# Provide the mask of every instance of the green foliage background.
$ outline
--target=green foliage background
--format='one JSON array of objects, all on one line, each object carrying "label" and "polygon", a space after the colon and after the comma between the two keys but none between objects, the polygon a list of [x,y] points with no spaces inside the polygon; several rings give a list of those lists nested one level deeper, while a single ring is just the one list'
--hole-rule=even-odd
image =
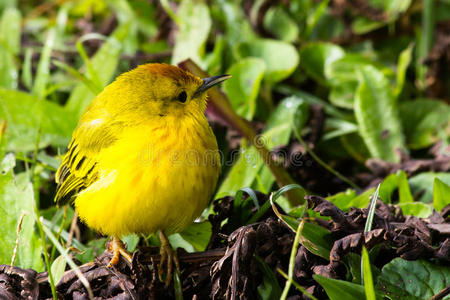
[{"label": "green foliage background", "polygon": [[[265,1],[257,0],[244,10],[242,1],[222,0],[205,2],[192,0],[155,2],[142,0],[20,1],[0,1],[0,118],[2,129],[1,141],[0,212],[0,263],[11,263],[19,218],[23,217],[15,265],[40,271],[45,269],[42,254],[47,255],[57,280],[66,263],[42,229],[51,230],[62,244],[67,243],[73,211],[70,207],[56,208],[52,200],[55,188],[54,175],[79,117],[95,95],[117,75],[140,63],[160,61],[175,64],[189,58],[212,75],[228,73],[234,76],[223,84],[223,88],[235,111],[246,120],[265,123],[263,135],[267,148],[274,149],[309,133],[307,122],[311,105],[322,105],[325,112],[325,130],[314,152],[325,161],[348,160],[351,164],[347,173],[352,176],[364,170],[367,160],[375,158],[394,163],[400,163],[399,150],[415,158],[428,158],[427,150],[438,143],[441,155],[448,156],[450,124],[449,91],[439,99],[429,99],[428,67],[423,63],[436,42],[437,23],[450,19],[450,1],[372,0],[366,1],[381,17],[371,17],[350,9],[343,20],[332,1],[295,0],[286,5],[276,1],[263,11]],[[450,174],[426,172],[408,178],[403,171],[385,177],[380,188],[380,196],[385,202],[398,204],[405,213],[427,218],[433,209],[440,210],[450,203]],[[276,189],[273,176],[253,147],[242,141],[239,158],[234,164],[225,166],[214,198],[235,194],[246,187],[268,193]],[[202,251],[207,246],[212,226],[206,221],[207,209],[200,223],[193,224],[184,232],[170,237],[172,244],[190,251]],[[82,262],[90,261],[104,249],[105,239],[84,228],[81,238],[71,243],[82,252],[76,256]],[[374,188],[362,191],[351,188],[334,195],[322,194],[342,209],[367,206]],[[292,215],[299,211],[282,197],[277,202]],[[125,238],[131,251],[136,247],[140,237],[133,235]],[[330,279],[316,278],[332,296],[328,289]],[[247,223],[248,212],[243,211],[240,222]],[[155,238],[147,237],[147,243],[158,244]],[[449,77],[438,78],[449,87]],[[365,291],[355,286],[354,296]],[[223,151],[228,152],[226,141],[222,139]],[[243,210],[253,207],[247,203],[239,207]],[[317,243],[324,235],[311,239]],[[420,268],[434,268],[426,264]]]}]

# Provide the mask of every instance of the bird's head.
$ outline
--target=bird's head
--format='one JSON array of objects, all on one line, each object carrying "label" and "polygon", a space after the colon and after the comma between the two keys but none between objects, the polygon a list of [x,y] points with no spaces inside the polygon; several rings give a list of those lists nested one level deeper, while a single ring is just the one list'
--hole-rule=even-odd
[{"label": "bird's head", "polygon": [[164,64],[152,63],[140,66],[120,76],[102,92],[101,96],[103,104],[107,106],[109,112],[114,112],[116,118],[131,120],[152,120],[155,118],[182,118],[186,116],[197,116],[204,113],[206,106],[206,90],[229,78],[229,75],[223,75],[202,79],[187,72],[175,66]]}]

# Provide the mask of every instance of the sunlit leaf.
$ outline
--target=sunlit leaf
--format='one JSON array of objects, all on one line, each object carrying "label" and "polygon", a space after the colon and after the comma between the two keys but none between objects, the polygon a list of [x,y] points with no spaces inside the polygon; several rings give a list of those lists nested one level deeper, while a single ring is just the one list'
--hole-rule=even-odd
[{"label": "sunlit leaf", "polygon": [[204,3],[191,0],[183,0],[178,8],[177,16],[179,21],[178,26],[178,31],[175,38],[175,45],[172,57],[172,64],[176,64],[189,58],[202,67],[202,57],[204,56],[205,44],[212,24],[208,6]]},{"label": "sunlit leaf", "polygon": [[360,69],[360,83],[356,94],[355,103],[355,114],[359,127],[359,132],[373,157],[377,157],[387,161],[398,162],[399,158],[395,151],[398,150],[406,152],[400,121],[398,115],[395,99],[391,93],[389,83],[380,71],[371,66],[367,66]]},{"label": "sunlit leaf", "polygon": [[23,268],[32,268],[38,272],[43,270],[43,262],[41,258],[42,248],[41,241],[37,235],[34,226],[36,217],[34,210],[34,194],[32,185],[26,174],[22,173],[16,176],[13,175],[12,167],[15,166],[11,163],[14,159],[14,155],[9,154],[2,160],[1,165],[2,171],[0,177],[0,209],[0,215],[2,215],[0,223],[0,234],[2,238],[0,240],[0,264],[10,264],[17,237],[16,230],[18,226],[21,215],[24,214],[21,226],[20,235],[16,259],[14,265]]},{"label": "sunlit leaf", "polygon": [[289,76],[296,68],[299,62],[299,56],[295,47],[288,43],[279,40],[263,39],[258,39],[251,42],[243,43],[238,46],[237,51],[242,58],[247,57],[257,57],[262,59],[266,64],[266,71],[264,77],[268,82],[277,82],[282,80]]},{"label": "sunlit leaf", "polygon": [[11,88],[17,88],[18,72],[16,62],[20,49],[21,25],[21,15],[20,11],[13,7],[9,7],[2,12],[0,23],[0,87]]},{"label": "sunlit leaf", "polygon": [[251,57],[242,60],[233,65],[226,73],[232,75],[231,78],[224,82],[223,87],[233,107],[239,115],[251,121],[256,111],[256,100],[266,67],[264,61],[258,58]]},{"label": "sunlit leaf", "polygon": [[450,186],[446,184],[440,180],[436,177],[434,181],[433,188],[433,206],[435,210],[440,211],[445,207],[450,204]]},{"label": "sunlit leaf", "polygon": [[384,266],[381,274],[378,278],[378,287],[382,290],[386,292],[390,299],[406,299],[410,300],[429,299],[434,295],[446,287],[450,285],[450,269],[446,266],[434,264],[423,260],[409,261],[400,258],[396,258]]}]

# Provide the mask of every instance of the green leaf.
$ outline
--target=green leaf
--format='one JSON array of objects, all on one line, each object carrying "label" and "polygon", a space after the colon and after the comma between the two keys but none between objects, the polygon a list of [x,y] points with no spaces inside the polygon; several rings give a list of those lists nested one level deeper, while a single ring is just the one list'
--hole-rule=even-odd
[{"label": "green leaf", "polygon": [[321,257],[327,260],[331,259],[330,258],[330,252],[333,246],[333,239],[330,231],[319,225],[309,222],[305,222],[301,235],[300,241],[302,245],[306,248],[312,253]]},{"label": "green leaf", "polygon": [[398,186],[398,179],[397,174],[391,174],[386,177],[385,178],[381,184],[380,188],[379,197],[386,203],[391,203],[391,196],[394,191]]},{"label": "green leaf", "polygon": [[410,203],[414,201],[413,197],[411,193],[406,174],[403,170],[399,170],[397,173],[398,184],[399,194],[399,203]]},{"label": "green leaf", "polygon": [[288,42],[293,42],[298,39],[299,33],[298,25],[296,23],[285,11],[282,7],[271,7],[264,15],[263,25],[265,29],[272,33],[279,39]]},{"label": "green leaf", "polygon": [[342,207],[347,207],[348,203],[353,199],[357,197],[355,190],[351,189],[347,189],[346,191],[338,193],[334,195],[326,197],[327,200],[331,202],[335,205],[342,210],[344,208]]},{"label": "green leaf", "polygon": [[205,50],[205,45],[212,23],[208,6],[202,2],[190,0],[183,0],[178,9],[177,16],[178,24],[178,31],[175,38],[175,46],[173,50],[172,60],[171,61],[173,65],[189,58],[199,65],[203,67],[202,60]]},{"label": "green leaf", "polygon": [[20,235],[16,259],[14,265],[23,268],[31,268],[37,271],[43,271],[43,263],[41,258],[42,248],[41,241],[35,232],[34,225],[36,218],[34,211],[34,194],[32,185],[25,173],[14,176],[12,170],[14,158],[14,154],[9,154],[1,161],[0,190],[0,215],[2,216],[0,223],[0,260],[0,264],[10,264],[17,237],[16,231],[21,215],[24,214],[21,226]]},{"label": "green leaf", "polygon": [[0,87],[15,89],[19,85],[17,84],[18,78],[18,70],[16,64],[16,60],[20,50],[21,24],[21,16],[20,11],[13,7],[11,7],[4,10],[1,17],[0,28]]},{"label": "green leaf", "polygon": [[[126,23],[121,25],[109,36],[105,42],[90,60],[93,68],[97,73],[102,85],[105,86],[110,82],[112,77],[114,74],[119,61],[122,48],[122,44],[127,38],[130,24]],[[73,90],[66,104],[66,108],[73,113],[76,119],[80,117],[88,105],[96,95],[84,83],[80,82]],[[86,77],[91,80],[92,80],[87,73]]]},{"label": "green leaf", "polygon": [[266,80],[273,83],[283,80],[293,73],[299,62],[299,56],[294,46],[288,43],[279,40],[263,39],[257,39],[252,41],[239,44],[236,51],[241,58],[248,57],[257,57],[262,59],[266,64],[266,70],[264,78]]},{"label": "green leaf", "polygon": [[450,114],[450,106],[442,101],[427,99],[416,99],[416,100],[404,102],[399,105],[399,114],[405,134],[408,147],[415,149],[420,149],[430,146],[438,141],[440,136],[447,136],[446,132],[450,131],[450,124],[448,117]]},{"label": "green leaf", "polygon": [[[63,255],[59,255],[53,262],[51,266],[51,272],[54,279],[55,284],[57,284],[61,279],[65,271],[67,263],[66,262]],[[66,249],[66,252],[68,252],[68,249]]]},{"label": "green leaf", "polygon": [[381,21],[376,21],[369,19],[366,17],[357,17],[352,25],[352,30],[354,33],[359,35],[364,34],[384,26],[389,23],[394,21],[398,18],[399,14],[406,11],[409,7],[411,3],[411,0],[374,0],[369,2],[373,8],[384,11],[385,16],[385,20]]},{"label": "green leaf", "polygon": [[32,94],[41,99],[45,98],[46,90],[47,86],[50,76],[50,61],[51,53],[55,43],[56,35],[56,28],[50,28],[47,32],[47,34],[44,46],[42,50],[39,62],[32,91]]},{"label": "green leaf", "polygon": [[410,300],[429,299],[434,295],[446,287],[450,285],[450,270],[448,267],[435,264],[423,260],[409,261],[400,258],[396,258],[384,266],[381,274],[378,278],[378,286],[381,290],[385,291],[387,296],[391,299],[401,299]]},{"label": "green leaf", "polygon": [[382,27],[386,25],[383,22],[371,20],[366,17],[362,16],[357,16],[354,20],[351,27],[352,31],[353,32],[358,35],[361,35],[369,32]]},{"label": "green leaf", "polygon": [[228,69],[227,74],[233,75],[231,78],[224,82],[223,87],[233,107],[237,113],[248,120],[252,120],[256,109],[256,101],[259,91],[261,82],[263,78],[265,69],[265,63],[262,59],[251,57],[249,57],[238,62]]},{"label": "green leaf", "polygon": [[277,278],[272,270],[264,261],[264,260],[257,256],[255,256],[260,270],[263,275],[262,282],[257,288],[259,299],[268,300],[275,299],[279,299],[281,295],[282,290],[278,282]]},{"label": "green leaf", "polygon": [[433,206],[435,210],[439,212],[445,207],[450,204],[450,186],[446,184],[437,178],[435,178],[433,186]]},{"label": "green leaf", "polygon": [[372,273],[370,264],[369,255],[366,248],[364,247],[363,246],[362,255],[363,277],[365,294],[367,300],[376,300],[376,295],[374,286]]},{"label": "green leaf", "polygon": [[406,215],[410,215],[415,216],[421,218],[425,218],[429,217],[432,213],[433,212],[433,208],[430,204],[426,204],[421,202],[409,202],[407,203],[399,203],[398,205],[401,209],[403,214]]},{"label": "green leaf", "polygon": [[424,172],[415,176],[414,176],[409,179],[409,183],[411,190],[414,195],[419,193],[424,194],[420,197],[419,201],[426,203],[432,203],[433,199],[433,185],[435,178],[439,178],[439,180],[448,185],[450,185],[450,174],[447,173]]},{"label": "green leaf", "polygon": [[359,131],[372,156],[388,161],[394,162],[398,162],[399,158],[395,151],[397,149],[406,152],[400,122],[398,116],[395,99],[390,91],[390,86],[388,81],[380,71],[371,66],[365,66],[360,69],[360,81],[355,100],[355,114],[359,127]]},{"label": "green leaf", "polygon": [[102,238],[98,239],[91,240],[87,243],[86,248],[80,253],[75,255],[75,259],[76,257],[82,264],[93,261],[96,257],[102,254],[105,250],[105,245],[108,239],[106,238]]},{"label": "green leaf", "polygon": [[284,98],[271,115],[267,121],[264,133],[263,133],[262,137],[267,147],[271,150],[278,146],[288,144],[292,133],[292,124],[295,124],[295,126],[298,130],[302,130],[309,116],[309,106],[301,97],[291,96],[291,97]]},{"label": "green leaf", "polygon": [[301,64],[302,68],[306,71],[306,73],[320,83],[325,84],[326,80],[326,76],[327,70],[332,63],[340,58],[344,57],[345,53],[343,49],[340,47],[330,43],[312,43],[308,44],[300,50]]},{"label": "green leaf", "polygon": [[371,65],[381,71],[384,75],[388,75],[393,72],[383,65],[368,57],[354,53],[346,53],[344,56],[331,62],[325,70],[325,73],[327,84],[331,86],[331,91],[329,96],[330,102],[337,106],[349,109],[353,109],[354,105],[354,96],[358,86],[359,77],[358,76],[358,70],[365,66]]},{"label": "green leaf", "polygon": [[130,234],[128,235],[121,238],[121,239],[127,246],[127,250],[132,253],[133,252],[134,252],[138,243],[140,238],[139,237],[137,234]]},{"label": "green leaf", "polygon": [[338,137],[352,133],[354,133],[358,131],[358,129],[357,125],[351,122],[348,122],[344,120],[330,117],[325,119],[325,125],[326,129],[334,128],[332,129],[334,130],[329,131],[323,135],[322,140],[325,141]]},{"label": "green leaf", "polygon": [[77,123],[77,117],[67,111],[63,108],[56,104],[48,101],[39,99],[24,92],[8,90],[0,88],[0,118],[6,121],[7,125],[6,133],[7,149],[24,152],[34,150],[38,134],[40,134],[39,147],[42,148],[51,144],[55,146],[66,146],[70,138],[73,130]]},{"label": "green leaf", "polygon": [[211,225],[209,221],[205,221],[203,222],[193,223],[183,230],[182,232],[170,235],[169,240],[171,244],[174,248],[180,247],[185,249],[187,252],[203,251],[205,250],[209,242],[212,233],[212,229]]},{"label": "green leaf", "polygon": [[340,300],[344,299],[349,300],[358,300],[365,299],[366,295],[365,296],[365,291],[363,286],[353,283],[341,280],[333,279],[316,274],[312,276],[325,290],[330,300]]},{"label": "green leaf", "polygon": [[330,197],[325,198],[332,202],[341,210],[346,211],[350,209],[350,207],[363,208],[367,207],[370,202],[370,197],[375,191],[375,187],[367,190],[363,193],[357,196],[353,190],[348,190],[344,193],[340,193]]},{"label": "green leaf", "polygon": [[239,157],[236,162],[233,166],[220,186],[215,196],[215,200],[216,199],[229,195],[234,195],[237,191],[243,187],[250,187],[254,181],[259,170],[260,170],[264,163],[260,157],[256,149],[253,147],[242,145],[240,150]]},{"label": "green leaf", "polygon": [[398,98],[398,97],[402,91],[405,82],[406,72],[411,62],[412,58],[412,56],[413,44],[410,44],[407,48],[400,53],[397,66],[396,86],[394,92],[394,97]]}]

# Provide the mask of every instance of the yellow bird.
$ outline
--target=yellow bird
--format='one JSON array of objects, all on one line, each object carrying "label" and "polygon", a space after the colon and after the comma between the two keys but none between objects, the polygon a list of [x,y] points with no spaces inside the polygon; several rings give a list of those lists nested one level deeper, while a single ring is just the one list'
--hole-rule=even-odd
[{"label": "yellow bird", "polygon": [[114,237],[109,249],[113,254],[110,265],[117,264],[121,255],[131,262],[131,257],[120,240],[122,236],[132,233],[155,233],[159,231],[162,244],[159,271],[160,278],[165,262],[168,270],[167,278],[169,282],[173,263],[179,272],[178,260],[165,235],[181,231],[197,217],[207,205],[215,188],[219,173],[220,163],[217,142],[204,114],[206,106],[206,91],[231,76],[223,75],[202,79],[171,65],[154,63],[142,65],[121,75],[101,92],[86,109],[73,133],[67,152],[56,174],[57,190],[55,201],[62,205],[72,201],[81,220],[96,231]]}]

